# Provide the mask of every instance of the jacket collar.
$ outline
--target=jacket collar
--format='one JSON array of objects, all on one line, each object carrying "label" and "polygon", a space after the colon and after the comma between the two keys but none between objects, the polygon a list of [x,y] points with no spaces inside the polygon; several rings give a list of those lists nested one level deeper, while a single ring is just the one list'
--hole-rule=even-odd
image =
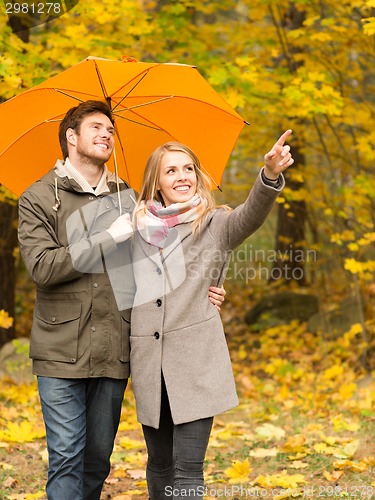
[{"label": "jacket collar", "polygon": [[[54,172],[59,178],[63,179],[63,185],[69,189],[69,187],[73,190],[92,194],[96,196],[116,191],[116,178],[115,174],[109,171],[105,165],[105,168],[103,174],[95,190],[90,185],[77,169],[73,166],[68,157],[65,161],[57,160],[54,168]],[[127,186],[122,179],[119,178],[119,182],[120,190],[126,189]]]}]

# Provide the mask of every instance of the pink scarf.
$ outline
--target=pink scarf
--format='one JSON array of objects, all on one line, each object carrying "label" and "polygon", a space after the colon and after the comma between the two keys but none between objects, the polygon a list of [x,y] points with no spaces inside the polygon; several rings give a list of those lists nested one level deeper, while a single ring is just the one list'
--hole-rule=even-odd
[{"label": "pink scarf", "polygon": [[141,202],[139,211],[137,211],[136,218],[137,229],[144,240],[151,244],[163,249],[168,235],[169,229],[180,224],[193,222],[198,216],[202,214],[206,207],[206,203],[202,202],[200,196],[196,194],[187,202],[171,204],[169,207],[163,207],[161,203],[154,200],[151,202]]}]

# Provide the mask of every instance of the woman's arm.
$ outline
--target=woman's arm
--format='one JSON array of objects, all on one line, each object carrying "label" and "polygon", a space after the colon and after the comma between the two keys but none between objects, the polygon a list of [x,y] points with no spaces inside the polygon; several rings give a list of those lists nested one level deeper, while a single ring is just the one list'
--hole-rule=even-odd
[{"label": "woman's arm", "polygon": [[291,155],[289,146],[283,144],[293,131],[287,130],[278,140],[271,149],[264,157],[265,165],[256,180],[253,187],[244,203],[228,214],[224,222],[221,217],[214,217],[211,226],[211,230],[219,239],[219,244],[222,249],[233,249],[242,243],[245,239],[256,231],[265,221],[277,197],[283,188],[285,184],[282,174],[294,161]]}]

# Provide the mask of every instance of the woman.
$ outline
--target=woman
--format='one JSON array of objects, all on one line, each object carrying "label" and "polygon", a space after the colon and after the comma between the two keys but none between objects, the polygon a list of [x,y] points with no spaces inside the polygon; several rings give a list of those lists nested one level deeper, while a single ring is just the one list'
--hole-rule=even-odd
[{"label": "woman", "polygon": [[190,149],[180,143],[168,143],[156,149],[149,159],[145,170],[144,181],[135,215],[136,230],[133,251],[134,270],[137,289],[131,321],[131,364],[133,388],[136,400],[138,419],[142,425],[148,451],[147,480],[151,500],[165,498],[203,498],[203,464],[214,416],[236,406],[238,402],[229,354],[219,313],[208,300],[207,289],[210,285],[221,285],[224,279],[230,252],[261,226],[285,183],[281,172],[293,163],[289,146],[283,145],[292,130],[287,130],[265,156],[265,164],[245,203],[233,210],[216,206],[210,192],[211,182],[203,172],[198,158]]}]

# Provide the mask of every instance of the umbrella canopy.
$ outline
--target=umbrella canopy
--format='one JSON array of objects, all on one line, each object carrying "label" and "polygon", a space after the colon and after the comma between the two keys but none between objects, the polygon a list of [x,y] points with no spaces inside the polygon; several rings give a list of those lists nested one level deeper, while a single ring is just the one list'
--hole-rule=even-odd
[{"label": "umbrella canopy", "polygon": [[18,196],[32,183],[53,167],[58,158],[62,159],[58,138],[59,123],[70,108],[90,99],[107,100],[114,114],[116,131],[115,154],[107,165],[114,170],[113,157],[116,161],[119,175],[135,189],[140,189],[147,158],[156,147],[168,141],[178,141],[187,145],[196,153],[215,184],[219,184],[228,159],[245,122],[199,73],[195,67],[186,65],[136,62],[133,58],[118,61],[89,57],[78,64],[0,105],[1,134],[0,139],[0,182]]}]

